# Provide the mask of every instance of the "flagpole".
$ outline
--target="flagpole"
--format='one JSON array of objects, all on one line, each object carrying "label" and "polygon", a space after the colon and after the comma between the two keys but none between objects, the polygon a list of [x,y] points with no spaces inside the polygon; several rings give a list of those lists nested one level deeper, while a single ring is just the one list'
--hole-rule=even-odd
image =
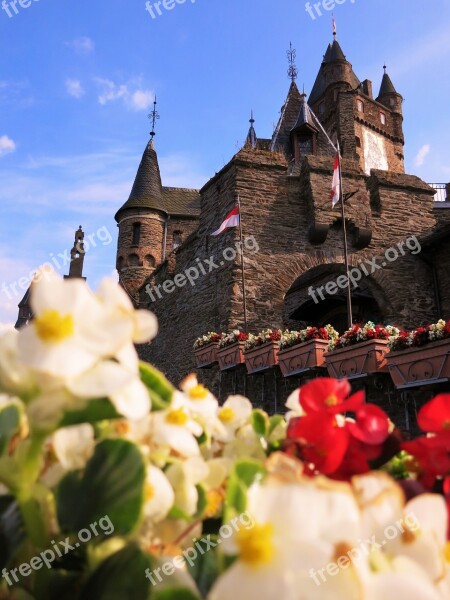
[{"label": "flagpole", "polygon": [[353,325],[353,318],[352,303],[350,282],[349,275],[350,270],[349,265],[348,247],[347,238],[347,233],[344,198],[342,178],[342,163],[339,143],[338,141],[337,146],[339,161],[339,170],[340,192],[340,199],[343,230],[344,252],[344,257],[345,267],[348,284],[346,289],[347,301],[347,308],[348,328],[351,329]]},{"label": "flagpole", "polygon": [[247,310],[246,297],[246,284],[244,262],[244,246],[243,242],[242,221],[242,217],[240,199],[239,193],[237,196],[237,200],[239,212],[239,222],[240,240],[241,260],[242,282],[243,303],[244,315],[244,329],[246,333],[248,330]]}]

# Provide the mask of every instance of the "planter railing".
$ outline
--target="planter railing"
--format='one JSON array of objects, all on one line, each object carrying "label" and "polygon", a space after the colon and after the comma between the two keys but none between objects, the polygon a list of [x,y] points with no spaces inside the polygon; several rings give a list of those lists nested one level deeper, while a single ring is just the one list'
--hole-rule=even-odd
[{"label": "planter railing", "polygon": [[445,339],[440,341],[431,343],[425,346],[419,347],[413,347],[405,350],[389,353],[387,358],[389,371],[392,379],[397,388],[400,389],[437,384],[450,381],[450,339]]},{"label": "planter railing", "polygon": [[302,374],[316,368],[325,368],[325,359],[324,355],[328,349],[329,342],[324,340],[314,339],[304,343],[296,345],[286,349],[280,350],[278,354],[278,360],[280,368],[284,377],[288,377]]},{"label": "planter railing", "polygon": [[212,342],[194,350],[194,354],[196,362],[196,366],[199,368],[208,368],[218,361],[217,360],[218,342]]},{"label": "planter railing", "polygon": [[244,348],[245,342],[241,341],[242,342],[236,342],[228,346],[218,349],[217,353],[217,357],[219,365],[220,370],[224,371],[232,369],[245,362],[244,355]]},{"label": "planter railing", "polygon": [[350,379],[355,379],[378,373],[388,373],[387,359],[386,355],[389,353],[388,340],[370,340],[364,342],[329,352],[325,354],[326,365],[330,376],[339,379],[345,378]]},{"label": "planter railing", "polygon": [[278,364],[279,342],[269,342],[267,343],[245,351],[244,355],[246,367],[249,374],[253,374],[265,371],[273,367]]}]

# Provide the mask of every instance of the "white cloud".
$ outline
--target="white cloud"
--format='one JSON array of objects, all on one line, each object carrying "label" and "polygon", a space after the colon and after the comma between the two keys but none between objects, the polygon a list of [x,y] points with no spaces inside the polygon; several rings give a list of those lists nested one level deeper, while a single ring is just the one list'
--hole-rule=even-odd
[{"label": "white cloud", "polygon": [[136,90],[132,95],[131,100],[133,107],[137,110],[146,110],[154,100],[154,92],[147,90]]},{"label": "white cloud", "polygon": [[1,157],[16,150],[16,143],[10,138],[6,135],[4,135],[0,137],[0,157]]},{"label": "white cloud", "polygon": [[103,106],[111,102],[122,100],[126,106],[135,110],[147,110],[154,98],[154,92],[150,90],[142,88],[142,81],[140,78],[132,80],[126,83],[119,84],[109,79],[100,78],[93,79],[99,88],[98,102]]},{"label": "white cloud", "polygon": [[73,49],[77,54],[82,56],[86,56],[92,53],[94,53],[95,49],[95,45],[92,39],[86,36],[82,36],[65,43],[66,45]]},{"label": "white cloud", "polygon": [[78,99],[82,97],[85,93],[85,91],[82,86],[81,82],[78,80],[71,79],[67,79],[65,83],[67,93],[71,96]]},{"label": "white cloud", "polygon": [[430,152],[432,147],[428,144],[424,144],[420,149],[417,154],[415,158],[415,165],[418,167],[423,166],[425,159]]}]

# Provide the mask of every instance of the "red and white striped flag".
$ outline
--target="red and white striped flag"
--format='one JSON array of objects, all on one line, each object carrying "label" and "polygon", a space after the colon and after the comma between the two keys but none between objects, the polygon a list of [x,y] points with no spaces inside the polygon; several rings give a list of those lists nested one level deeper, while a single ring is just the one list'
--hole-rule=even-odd
[{"label": "red and white striped flag", "polygon": [[236,205],[230,212],[226,217],[219,229],[211,234],[213,236],[217,236],[225,230],[229,228],[236,227],[240,226],[240,216],[239,207]]},{"label": "red and white striped flag", "polygon": [[335,159],[334,166],[334,170],[332,183],[332,187],[330,197],[332,201],[332,209],[339,203],[340,199],[340,156],[338,151]]}]

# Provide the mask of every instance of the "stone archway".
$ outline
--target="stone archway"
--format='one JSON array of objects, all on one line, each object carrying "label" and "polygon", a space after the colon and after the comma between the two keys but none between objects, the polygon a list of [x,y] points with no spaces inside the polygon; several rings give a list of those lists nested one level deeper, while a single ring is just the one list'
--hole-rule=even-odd
[{"label": "stone archway", "polygon": [[[345,269],[343,263],[333,263],[329,264],[322,264],[311,268],[295,279],[285,295],[284,302],[284,325],[291,329],[298,329],[310,325],[323,326],[330,323],[341,333],[347,329],[347,314],[346,289],[338,289],[337,293],[330,295],[323,290],[321,295],[311,292],[323,287],[330,282],[335,282],[339,276],[345,275]],[[352,304],[355,323],[364,323],[370,320],[376,322],[383,322],[387,311],[387,301],[385,295],[380,287],[371,276],[363,278],[359,283],[358,287],[352,290]]]}]

